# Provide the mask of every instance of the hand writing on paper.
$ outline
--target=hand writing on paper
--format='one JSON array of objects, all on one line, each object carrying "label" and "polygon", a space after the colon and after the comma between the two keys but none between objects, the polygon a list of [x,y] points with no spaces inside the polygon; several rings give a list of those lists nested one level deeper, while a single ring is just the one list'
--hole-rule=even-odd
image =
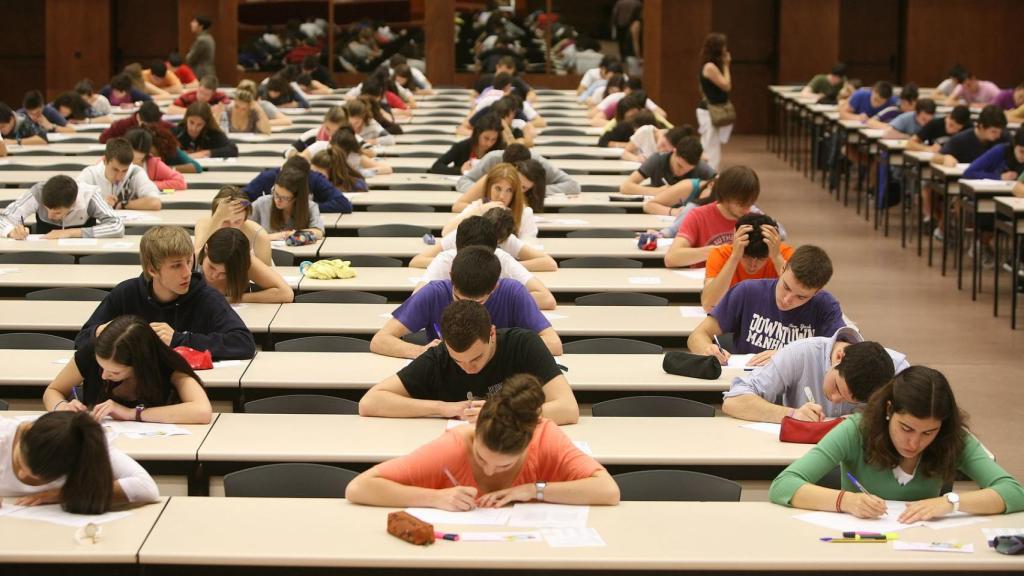
[{"label": "hand writing on paper", "polygon": [[794,411],[793,418],[804,421],[817,422],[821,421],[823,418],[823,411],[821,406],[815,403],[808,402]]},{"label": "hand writing on paper", "polygon": [[767,364],[776,352],[776,350],[765,350],[760,353],[756,354],[747,362],[747,366],[762,366]]},{"label": "hand writing on paper", "polygon": [[721,348],[715,344],[710,344],[705,351],[705,355],[711,356],[715,356],[720,362],[723,365],[727,364],[731,354],[727,351]]},{"label": "hand writing on paper", "polygon": [[908,524],[920,521],[924,521],[943,516],[953,511],[953,505],[944,497],[937,497],[924,500],[908,503],[904,511],[899,518],[899,522]]},{"label": "hand writing on paper", "polygon": [[24,496],[18,499],[15,503],[20,506],[34,506],[58,503],[60,502],[60,489],[52,489],[46,491]]},{"label": "hand writing on paper", "polygon": [[488,493],[479,498],[477,503],[480,508],[498,508],[514,502],[528,502],[536,497],[536,484],[523,484],[509,488]]},{"label": "hand writing on paper", "polygon": [[135,410],[130,408],[125,407],[112,400],[108,400],[94,406],[92,413],[93,418],[99,422],[108,416],[115,420],[134,420],[135,416]]},{"label": "hand writing on paper", "polygon": [[453,487],[434,491],[434,501],[432,507],[449,511],[468,511],[476,508],[476,501],[477,489],[469,486],[457,486]]},{"label": "hand writing on paper", "polygon": [[57,411],[88,412],[88,407],[76,399],[72,399],[72,400],[65,402],[60,403],[58,407],[54,410]]},{"label": "hand writing on paper", "polygon": [[154,322],[149,324],[150,326],[161,340],[167,345],[170,346],[174,333],[174,329],[165,323],[158,322]]},{"label": "hand writing on paper", "polygon": [[461,419],[471,423],[475,423],[485,402],[484,400],[475,400],[465,403],[468,405],[458,417]]},{"label": "hand writing on paper", "polygon": [[464,413],[471,408],[471,401],[459,401],[457,402],[439,402],[439,412],[442,417],[452,419],[461,419]]},{"label": "hand writing on paper", "polygon": [[843,511],[859,518],[878,518],[886,513],[886,506],[885,501],[878,497],[873,495],[862,493],[853,493],[847,492],[843,498],[841,506]]},{"label": "hand writing on paper", "polygon": [[8,234],[8,237],[15,240],[23,240],[27,238],[30,232],[28,228],[24,226],[19,224],[14,227]]},{"label": "hand writing on paper", "polygon": [[53,240],[51,239],[71,238],[76,236],[76,232],[80,229],[55,229],[45,234],[44,239]]}]

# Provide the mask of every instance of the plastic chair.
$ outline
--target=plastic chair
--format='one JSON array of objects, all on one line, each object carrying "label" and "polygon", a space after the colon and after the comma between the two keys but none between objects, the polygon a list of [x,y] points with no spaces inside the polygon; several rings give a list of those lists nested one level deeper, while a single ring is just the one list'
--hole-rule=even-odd
[{"label": "plastic chair", "polygon": [[358,415],[358,403],[351,400],[324,395],[308,394],[297,394],[272,397],[245,402],[243,413],[272,414],[323,414],[346,415]]},{"label": "plastic chair", "polygon": [[714,417],[714,407],[700,402],[682,398],[663,396],[632,396],[600,402],[592,405],[592,415],[596,417]]},{"label": "plastic chair", "polygon": [[49,334],[39,333],[8,333],[6,334],[0,334],[0,349],[35,350],[75,350],[75,345],[73,340]]},{"label": "plastic chair", "polygon": [[223,477],[225,496],[230,497],[321,498],[343,498],[348,484],[358,473],[347,469],[312,463],[277,463],[249,468],[230,473]]},{"label": "plastic chair", "polygon": [[653,354],[660,355],[664,353],[663,347],[659,345],[634,339],[614,338],[593,338],[564,343],[563,352],[567,354]]},{"label": "plastic chair", "polygon": [[699,472],[682,470],[658,470],[637,471],[614,475],[613,478],[619,486],[621,497],[623,501],[730,502],[740,502],[742,488],[740,484],[720,477]]},{"label": "plastic chair", "polygon": [[598,293],[577,297],[574,301],[576,305],[597,306],[664,306],[668,305],[668,299],[660,296],[641,293],[623,292],[611,292],[607,293]]},{"label": "plastic chair", "polygon": [[350,262],[351,266],[356,267],[384,267],[388,268],[395,267],[403,267],[404,265],[401,260],[391,257],[375,255],[352,255],[348,256],[342,256],[341,259]]},{"label": "plastic chair", "polygon": [[[209,211],[211,208],[211,202],[191,201],[183,201],[181,202],[169,202],[162,204],[162,209],[167,210],[200,210]],[[253,171],[252,167],[242,167],[244,171]]]},{"label": "plastic chair", "polygon": [[636,235],[634,232],[622,229],[600,228],[590,228],[586,229],[574,230],[566,233],[566,237],[571,238],[624,238],[635,239]]},{"label": "plastic chair", "polygon": [[295,256],[292,253],[282,249],[272,248],[272,261],[275,266],[290,267],[294,265]]},{"label": "plastic chair", "polygon": [[61,287],[57,288],[44,289],[30,292],[25,295],[26,300],[39,301],[39,300],[54,301],[102,301],[109,293],[108,291],[94,288],[80,287]]},{"label": "plastic chair", "polygon": [[407,212],[430,213],[436,212],[434,207],[426,204],[404,203],[381,203],[367,206],[366,211],[369,212]]},{"label": "plastic chair", "polygon": [[316,336],[296,338],[279,342],[275,344],[274,350],[278,352],[336,352],[340,353],[363,352],[370,352],[370,341],[350,337],[327,335],[329,336]]},{"label": "plastic chair", "polygon": [[624,208],[616,206],[600,205],[581,205],[579,206],[566,206],[558,209],[558,213],[588,213],[595,214],[599,213],[606,214],[624,214],[628,211]]},{"label": "plastic chair", "polygon": [[294,302],[299,303],[345,303],[368,304],[383,304],[387,303],[387,297],[380,295],[366,292],[356,291],[319,291],[301,294],[295,297]]},{"label": "plastic chair", "polygon": [[115,253],[95,254],[83,256],[79,258],[79,264],[100,265],[141,265],[140,257],[138,252],[130,253]]},{"label": "plastic chair", "polygon": [[19,252],[17,253],[0,254],[0,264],[53,264],[72,265],[76,262],[74,255],[52,252]]},{"label": "plastic chair", "polygon": [[421,226],[405,224],[384,224],[382,225],[369,226],[358,229],[358,236],[363,237],[408,237],[419,238],[431,232],[428,228]]},{"label": "plastic chair", "polygon": [[0,411],[6,411],[10,408],[7,402],[3,400],[0,400]]},{"label": "plastic chair", "polygon": [[644,265],[640,261],[627,258],[599,256],[585,257],[572,258],[561,261],[559,265],[562,268],[619,268],[638,269]]}]

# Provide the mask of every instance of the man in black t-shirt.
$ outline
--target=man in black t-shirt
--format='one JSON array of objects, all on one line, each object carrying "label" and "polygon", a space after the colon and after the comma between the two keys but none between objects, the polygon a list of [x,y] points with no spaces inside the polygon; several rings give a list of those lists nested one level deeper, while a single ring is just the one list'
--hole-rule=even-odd
[{"label": "man in black t-shirt", "polygon": [[509,74],[512,78],[511,82],[512,88],[512,92],[523,100],[531,102],[536,102],[536,94],[531,87],[520,78],[517,74],[518,69],[516,59],[511,56],[503,56],[497,62],[494,73],[482,74],[473,87],[477,96],[493,84],[495,76],[502,73]]},{"label": "man in black t-shirt", "polygon": [[996,105],[987,105],[980,113],[974,129],[960,132],[955,135],[940,148],[939,152],[931,159],[931,163],[953,167],[960,163],[970,163],[983,154],[994,145],[1007,141],[1004,131],[1007,126],[1007,121],[1004,111]]},{"label": "man in black t-shirt", "polygon": [[[665,188],[670,188],[678,183],[691,179],[709,180],[715,177],[716,171],[701,159],[703,149],[699,139],[693,136],[681,138],[672,152],[656,153],[650,157],[620,185],[619,193],[655,196]],[[640,183],[649,178],[650,182],[647,186]]]},{"label": "man in black t-shirt", "polygon": [[486,399],[500,389],[505,379],[516,374],[526,373],[534,375],[543,384],[546,400],[541,414],[558,425],[578,422],[579,409],[568,382],[537,333],[517,328],[496,330],[486,309],[473,300],[457,300],[446,308],[441,320],[442,344],[434,346],[413,360],[396,374],[388,377],[371,388],[359,402],[359,413],[364,416],[391,417],[433,417],[456,418],[474,421]]},{"label": "man in black t-shirt", "polygon": [[969,108],[963,105],[955,107],[946,117],[937,117],[927,123],[907,141],[907,150],[938,152],[943,144],[947,142],[952,136],[972,127]]}]

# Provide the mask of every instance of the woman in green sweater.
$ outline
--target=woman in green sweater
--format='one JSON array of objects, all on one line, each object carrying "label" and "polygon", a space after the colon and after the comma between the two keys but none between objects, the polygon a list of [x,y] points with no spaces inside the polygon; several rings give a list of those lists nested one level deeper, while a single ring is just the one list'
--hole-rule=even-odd
[{"label": "woman in green sweater", "polygon": [[[851,416],[834,429],[809,452],[782,472],[771,485],[770,498],[774,503],[798,508],[849,513],[861,518],[879,517],[886,513],[885,499],[910,502],[898,521],[908,523],[939,517],[957,511],[978,515],[1016,512],[1024,509],[1024,487],[991,459],[978,440],[965,428],[966,416],[958,407],[948,381],[939,371],[916,365],[905,370],[871,396],[862,413]],[[941,494],[943,485],[951,485],[958,471],[973,479],[982,489],[959,494]],[[828,489],[814,484],[837,466],[841,466],[843,490]],[[853,476],[868,493],[858,489],[848,475]]]}]

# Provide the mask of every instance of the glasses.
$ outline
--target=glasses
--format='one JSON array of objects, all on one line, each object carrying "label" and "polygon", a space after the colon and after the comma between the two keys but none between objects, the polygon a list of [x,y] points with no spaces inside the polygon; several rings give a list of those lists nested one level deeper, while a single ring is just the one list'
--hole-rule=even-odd
[{"label": "glasses", "polygon": [[271,190],[272,196],[275,201],[279,201],[285,203],[289,203],[294,200],[294,196],[286,195],[277,192],[275,185]]}]

